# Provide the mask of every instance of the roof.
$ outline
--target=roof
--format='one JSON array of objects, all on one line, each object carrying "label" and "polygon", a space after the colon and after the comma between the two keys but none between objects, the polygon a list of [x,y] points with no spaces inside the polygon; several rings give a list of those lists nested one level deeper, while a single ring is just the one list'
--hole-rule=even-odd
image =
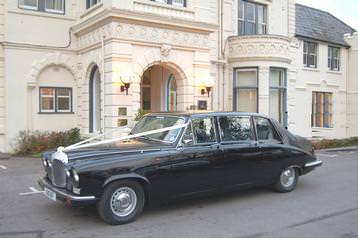
[{"label": "roof", "polygon": [[296,37],[301,37],[335,44],[347,47],[349,46],[344,39],[344,34],[348,33],[352,33],[357,31],[345,23],[328,12],[306,6],[300,4],[296,4]]}]

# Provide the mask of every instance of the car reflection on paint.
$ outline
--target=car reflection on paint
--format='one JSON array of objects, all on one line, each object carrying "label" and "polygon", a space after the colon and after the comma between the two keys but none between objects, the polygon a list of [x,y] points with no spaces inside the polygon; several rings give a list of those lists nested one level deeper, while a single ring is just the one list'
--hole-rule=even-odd
[{"label": "car reflection on paint", "polygon": [[[44,153],[43,162],[46,174],[39,182],[49,198],[56,201],[62,201],[71,206],[78,206],[96,204],[99,215],[108,224],[124,224],[132,221],[140,215],[146,203],[158,203],[227,191],[243,189],[258,186],[269,186],[278,192],[291,192],[296,186],[300,175],[306,174],[323,163],[317,160],[310,142],[303,138],[292,134],[281,126],[277,121],[257,114],[213,112],[214,113],[155,113],[146,115],[139,121],[128,137],[132,138],[125,141],[79,147],[65,152],[67,161],[60,160],[53,151]],[[176,129],[149,134],[153,130],[176,127]]]}]

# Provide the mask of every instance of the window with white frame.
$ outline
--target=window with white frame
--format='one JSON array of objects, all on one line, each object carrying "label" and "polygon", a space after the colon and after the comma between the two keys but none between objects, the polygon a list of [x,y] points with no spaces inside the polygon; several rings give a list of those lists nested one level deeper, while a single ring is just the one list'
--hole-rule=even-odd
[{"label": "window with white frame", "polygon": [[65,0],[19,0],[19,8],[32,10],[51,13],[64,14],[65,12]]},{"label": "window with white frame", "polygon": [[241,112],[258,112],[258,72],[257,68],[239,68],[235,69],[234,80],[234,85],[233,110]]},{"label": "window with white frame", "polygon": [[332,105],[333,101],[333,94],[328,92],[313,92],[312,95],[312,117],[311,121],[312,127],[323,128],[333,128],[333,119],[332,121],[333,115]]},{"label": "window with white frame", "polygon": [[181,7],[186,7],[186,0],[150,0],[152,1],[165,4]]},{"label": "window with white frame", "polygon": [[244,0],[238,0],[238,35],[246,35],[263,34],[267,34],[267,8],[265,5],[259,4]]},{"label": "window with white frame", "polygon": [[19,0],[19,7],[21,8],[34,10],[38,10],[38,4],[39,6],[38,0]]},{"label": "window with white frame", "polygon": [[340,48],[336,47],[329,46],[328,49],[328,68],[333,71],[339,71],[340,69]]},{"label": "window with white frame", "polygon": [[67,113],[72,112],[72,88],[52,87],[41,87],[40,90],[40,112],[43,113]]},{"label": "window with white frame", "polygon": [[86,9],[88,9],[97,4],[101,2],[103,0],[86,0]]},{"label": "window with white frame", "polygon": [[303,63],[305,67],[313,68],[317,68],[317,52],[318,44],[316,43],[304,41],[303,46]]}]

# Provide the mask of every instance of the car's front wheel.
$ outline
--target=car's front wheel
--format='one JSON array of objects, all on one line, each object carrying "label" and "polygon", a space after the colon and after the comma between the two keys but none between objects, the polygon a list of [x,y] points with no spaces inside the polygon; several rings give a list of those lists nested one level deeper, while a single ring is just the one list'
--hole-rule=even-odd
[{"label": "car's front wheel", "polygon": [[125,180],[121,181],[114,182],[107,186],[102,196],[97,205],[98,215],[106,222],[113,225],[118,225],[127,223],[131,222],[137,218],[141,213],[144,207],[145,200],[145,196],[143,188],[140,183],[130,180]]},{"label": "car's front wheel", "polygon": [[283,169],[279,177],[273,187],[275,191],[281,193],[285,193],[293,191],[297,184],[298,183],[299,173],[297,169],[293,167],[289,167],[284,169]]}]

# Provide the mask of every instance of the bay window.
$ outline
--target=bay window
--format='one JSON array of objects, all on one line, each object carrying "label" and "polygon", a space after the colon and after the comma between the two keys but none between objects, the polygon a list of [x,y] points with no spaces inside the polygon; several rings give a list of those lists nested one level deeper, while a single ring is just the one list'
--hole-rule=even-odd
[{"label": "bay window", "polygon": [[240,68],[235,70],[234,83],[234,101],[233,103],[234,107],[234,111],[245,112],[258,112],[258,72],[257,68]]},{"label": "bay window", "polygon": [[238,3],[238,35],[245,35],[262,34],[266,34],[267,32],[267,7],[264,5],[251,2],[243,0],[239,0]]}]

